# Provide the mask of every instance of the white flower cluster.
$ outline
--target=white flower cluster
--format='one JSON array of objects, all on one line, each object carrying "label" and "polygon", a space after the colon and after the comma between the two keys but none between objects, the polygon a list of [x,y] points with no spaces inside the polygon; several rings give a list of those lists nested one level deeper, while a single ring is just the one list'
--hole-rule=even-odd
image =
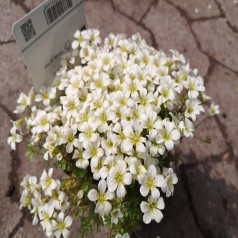
[{"label": "white flower cluster", "polygon": [[[205,89],[203,79],[197,75],[197,70],[191,70],[184,57],[176,51],[172,50],[170,55],[166,55],[163,51],[159,51],[147,45],[140,35],[135,33],[130,39],[121,34],[117,35],[110,34],[102,45],[98,30],[92,30],[76,31],[72,46],[73,50],[72,55],[65,60],[64,65],[56,74],[54,85],[50,88],[43,88],[35,96],[32,90],[28,96],[20,94],[16,113],[23,113],[27,107],[31,113],[24,119],[31,136],[31,144],[34,145],[41,141],[43,148],[44,159],[48,161],[55,161],[70,160],[79,169],[90,169],[94,180],[98,181],[98,189],[92,188],[87,195],[89,200],[96,203],[95,212],[102,217],[110,215],[112,224],[123,218],[121,209],[113,206],[113,200],[118,199],[123,199],[127,193],[127,187],[134,183],[138,183],[140,187],[140,194],[145,199],[140,205],[144,222],[148,223],[152,220],[160,222],[163,216],[161,211],[164,207],[164,201],[160,194],[161,190],[167,197],[173,194],[174,186],[178,180],[172,168],[163,167],[159,161],[166,158],[168,154],[179,142],[182,137],[192,137],[194,128],[193,124],[199,114],[205,110],[202,104],[209,98],[204,94]],[[44,185],[44,177],[49,175],[44,175],[38,186],[35,177],[27,178],[29,185],[23,193],[23,204],[33,206],[39,216],[47,211],[47,218],[52,217],[54,208],[60,210],[58,220],[64,221],[64,210],[60,201],[54,201],[50,209],[48,204],[40,205],[39,189],[43,190],[46,196],[50,196],[54,188],[59,194],[60,182],[51,180],[51,187],[48,180]],[[21,123],[15,122],[8,142],[14,150],[15,143],[20,142],[22,138]],[[43,226],[48,231],[48,224],[53,227],[59,223],[52,224],[51,219],[46,220]],[[213,104],[209,114],[216,114],[220,110]],[[72,221],[68,218],[65,224],[65,229]],[[66,199],[65,195],[59,195],[61,199]]]},{"label": "white flower cluster", "polygon": [[46,233],[47,237],[52,237],[56,236],[58,238],[62,235],[66,238],[70,236],[70,232],[67,228],[72,225],[72,218],[69,216],[65,216],[65,214],[70,205],[66,194],[60,190],[61,182],[52,178],[53,169],[51,168],[48,173],[44,170],[40,179],[40,183],[37,183],[37,179],[35,176],[31,176],[27,174],[24,178],[21,184],[24,188],[24,190],[22,193],[20,201],[21,203],[20,207],[28,207],[33,215],[33,225],[37,224],[39,221]]}]

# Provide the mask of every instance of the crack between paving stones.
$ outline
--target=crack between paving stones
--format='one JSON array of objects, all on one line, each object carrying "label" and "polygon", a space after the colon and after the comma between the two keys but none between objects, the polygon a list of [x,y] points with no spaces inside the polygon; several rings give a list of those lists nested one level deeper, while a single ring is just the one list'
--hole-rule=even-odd
[{"label": "crack between paving stones", "polygon": [[[172,2],[168,0],[163,0],[173,7],[179,12],[182,17],[184,17],[187,22],[187,24],[193,37],[198,49],[200,52],[202,54],[208,57],[209,62],[211,62],[217,64],[218,64],[224,67],[230,71],[238,76],[238,71],[236,71],[231,68],[223,63],[219,61],[208,53],[202,49],[200,42],[197,39],[196,34],[192,28],[191,23],[195,22],[194,21],[194,19],[191,19],[188,15],[185,10],[180,7],[176,5]],[[207,83],[209,80],[210,79],[207,79]],[[211,66],[212,68],[216,66]],[[210,66],[211,65],[209,65],[208,70]],[[210,72],[211,74],[211,70],[210,68]]]},{"label": "crack between paving stones", "polygon": [[10,184],[8,190],[6,194],[6,196],[10,197],[12,203],[13,202],[19,202],[19,190],[17,186],[16,188],[16,184],[19,185],[19,180],[18,176],[16,172],[18,168],[19,168],[21,163],[18,152],[18,148],[17,147],[15,151],[11,150],[11,154],[10,152],[11,158],[11,170],[8,175],[8,180],[9,178]]},{"label": "crack between paving stones", "polygon": [[132,17],[126,14],[120,10],[116,8],[115,4],[114,4],[113,0],[109,0],[112,6],[113,10],[117,12],[121,15],[130,20],[134,23],[139,26],[150,34],[150,37],[152,42],[152,46],[155,48],[157,48],[157,43],[155,39],[155,37],[152,31],[147,27],[145,25],[143,22],[140,22],[136,20]]},{"label": "crack between paving stones", "polygon": [[[17,203],[18,205],[19,199],[19,192],[15,185],[15,184],[19,184],[19,180],[17,175],[16,173],[17,169],[20,165],[21,162],[20,161],[18,154],[18,150],[14,151],[11,151],[11,161],[12,159],[11,166],[11,170],[8,175],[8,176],[10,183],[9,188],[6,194],[7,197],[10,197],[10,199],[12,203]],[[9,235],[8,238],[13,238],[17,233],[21,227],[23,227],[25,222],[26,216],[27,215],[25,210],[23,210],[22,212],[21,210],[22,217],[21,217],[19,222],[18,223],[13,229]]]},{"label": "crack between paving stones", "polygon": [[185,167],[186,166],[182,165],[180,167],[181,174],[181,178],[183,186],[185,190],[188,202],[189,207],[194,219],[195,224],[201,234],[204,238],[215,238],[211,231],[212,230],[205,230],[200,223],[199,220],[196,209],[194,205],[192,194],[190,187],[188,178]]},{"label": "crack between paving stones", "polygon": [[224,16],[222,15],[219,15],[215,16],[208,17],[194,18],[190,18],[190,22],[192,23],[197,22],[203,22],[211,20],[216,20],[217,19],[224,18]]},{"label": "crack between paving stones", "polygon": [[9,0],[14,3],[16,4],[14,5],[17,5],[21,7],[25,12],[26,13],[30,12],[32,10],[25,4],[25,0]]},{"label": "crack between paving stones", "polygon": [[20,228],[24,226],[26,217],[26,212],[24,209],[22,212],[21,210],[22,216],[23,217],[21,217],[19,222],[18,223],[13,229],[9,235],[8,238],[14,238],[15,234],[16,235]]},{"label": "crack between paving stones", "polygon": [[[227,153],[229,153],[229,149],[226,149],[226,150],[222,152],[218,155],[212,155],[207,158],[207,157],[202,160],[197,160],[196,158],[196,160],[192,162],[186,163],[183,164],[183,167],[187,169],[192,168],[199,166],[204,166],[208,164],[213,163],[222,162],[223,160],[223,156]],[[190,155],[191,154],[195,157],[194,151],[190,150],[190,154],[189,155],[185,155],[185,157]],[[180,153],[182,153],[181,150]]]},{"label": "crack between paving stones", "polygon": [[11,120],[16,120],[17,118],[15,114],[4,105],[1,103],[0,102],[0,106],[3,110],[8,116]]},{"label": "crack between paving stones", "polygon": [[10,40],[4,41],[0,41],[0,46],[3,45],[11,43],[15,43],[16,41],[12,39]]},{"label": "crack between paving stones", "polygon": [[139,23],[142,23],[143,25],[143,21],[147,15],[150,11],[151,9],[154,5],[159,3],[159,0],[155,0],[152,2],[151,3],[145,12],[141,17],[139,21]]},{"label": "crack between paving stones", "polygon": [[218,127],[222,134],[228,149],[229,154],[231,159],[235,159],[234,160],[236,166],[237,172],[238,170],[238,161],[235,157],[234,151],[230,141],[229,138],[228,133],[227,133],[225,125],[220,121],[219,117],[215,116],[215,121]]},{"label": "crack between paving stones", "polygon": [[238,31],[237,27],[231,24],[231,23],[226,16],[226,14],[220,4],[217,0],[214,0],[218,8],[222,14],[222,15],[226,20],[226,22],[228,26],[233,32],[234,33],[238,33]]}]

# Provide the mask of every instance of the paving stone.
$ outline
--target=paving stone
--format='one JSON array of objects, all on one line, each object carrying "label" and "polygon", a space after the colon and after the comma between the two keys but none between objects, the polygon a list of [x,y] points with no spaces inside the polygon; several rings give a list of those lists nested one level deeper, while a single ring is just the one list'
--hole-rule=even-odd
[{"label": "paving stone", "polygon": [[1,212],[0,219],[0,228],[1,226],[0,233],[0,237],[3,238],[8,238],[11,233],[18,224],[22,216],[22,213],[20,212],[19,205],[16,203],[12,203],[10,200],[10,198],[4,197],[1,198],[0,207]]},{"label": "paving stone", "polygon": [[196,43],[192,34],[190,31],[187,21],[180,14],[176,9],[176,8],[163,1],[161,1],[150,10],[143,22],[144,22],[147,27],[151,29],[154,34],[156,40],[158,45],[158,48],[163,50],[176,49],[182,53],[184,53],[193,68],[198,68],[200,75],[204,76],[207,71],[209,63],[207,57],[198,50]]},{"label": "paving stone", "polygon": [[181,176],[180,169],[178,169],[178,176],[179,182],[175,186],[174,196],[165,199],[165,210],[162,211],[164,216],[160,224],[153,222],[150,224],[144,226],[140,234],[140,237],[147,238],[154,238],[158,237],[165,238],[201,238],[203,237],[200,232],[195,223],[193,215],[190,209],[188,200]]},{"label": "paving stone", "polygon": [[[1,120],[0,129],[0,152],[1,150],[0,157],[0,162],[1,160],[0,167],[1,180],[0,187],[0,199],[5,196],[8,191],[10,184],[10,182],[8,176],[11,170],[11,161],[10,148],[7,143],[7,138],[8,138],[11,126],[10,119],[5,111],[0,107],[0,116]],[[1,214],[0,216],[1,218]]]},{"label": "paving stone", "polygon": [[33,9],[38,6],[45,1],[43,0],[25,0],[24,3],[28,8],[32,10]]},{"label": "paving stone", "polygon": [[133,0],[113,0],[114,4],[115,4],[116,8],[128,15],[132,17],[138,21],[140,21],[141,17],[146,13],[146,11],[150,6],[154,0],[139,0],[141,1]]},{"label": "paving stone", "polygon": [[211,168],[210,175],[212,179],[218,179],[223,178],[227,186],[233,186],[238,192],[238,175],[237,170],[235,166],[234,161],[229,160],[229,156],[230,155],[226,154],[221,158],[223,159],[219,162],[215,164],[211,164]]},{"label": "paving stone", "polygon": [[0,173],[1,177],[0,190],[0,228],[1,226],[0,233],[0,238],[7,238],[14,228],[19,222],[22,215],[19,209],[19,205],[16,203],[11,201],[11,197],[8,197],[11,188],[10,185],[9,173],[11,172],[12,166],[11,168],[12,160],[10,153],[10,148],[7,143],[7,140],[11,126],[10,119],[2,108],[0,108],[0,116],[1,120],[0,129],[0,149],[1,153],[0,154]]},{"label": "paving stone", "polygon": [[1,11],[0,18],[0,23],[1,21],[0,28],[0,42],[4,42],[6,41],[13,40],[12,29],[13,24],[23,16],[25,15],[25,13],[23,9],[19,6],[16,6],[12,1],[8,0],[1,0],[0,3],[0,9],[5,9]]},{"label": "paving stone", "polygon": [[237,128],[238,123],[238,119],[237,115],[238,111],[237,103],[238,95],[238,86],[237,75],[233,73],[225,68],[221,66],[217,66],[211,75],[207,85],[207,91],[215,100],[216,98],[216,103],[220,105],[222,114],[219,118],[223,124],[223,126],[227,133],[228,138],[233,148],[234,153],[238,161],[238,126]]},{"label": "paving stone", "polygon": [[16,106],[17,97],[18,99],[20,92],[28,93],[28,92],[32,86],[32,80],[23,61],[23,59],[15,43],[8,43],[10,44],[0,45],[0,54],[2,58],[0,65],[0,73],[1,71],[0,78],[1,83],[0,92],[0,101],[3,105],[7,106],[9,110],[13,111]]},{"label": "paving stone", "polygon": [[[192,163],[196,161],[205,161],[210,157],[215,157],[220,155],[226,153],[228,149],[222,134],[213,117],[212,119],[205,120],[196,128],[195,126],[194,138],[183,138],[182,142],[178,147],[179,152],[182,160],[182,163]],[[197,125],[203,120],[205,116],[201,116],[201,119],[197,119],[199,120],[194,124]],[[211,143],[205,143],[204,141],[207,137],[211,139]]]},{"label": "paving stone", "polygon": [[126,33],[128,37],[135,33],[139,32],[144,39],[145,39],[148,44],[151,44],[151,41],[149,33],[145,31],[144,30],[143,28],[137,25],[132,21],[118,13],[119,12],[114,12],[112,6],[110,2],[105,0],[101,0],[101,1],[92,2],[90,1],[84,2],[84,6],[87,23],[89,28],[94,28],[99,29],[101,33],[101,37],[103,38],[109,34],[110,33]]},{"label": "paving stone", "polygon": [[238,2],[235,2],[235,0],[229,0],[231,1],[223,0],[217,0],[218,3],[220,3],[220,5],[225,14],[227,18],[233,27],[234,26],[238,31]]},{"label": "paving stone", "polygon": [[221,13],[214,0],[198,0],[200,1],[194,0],[178,0],[180,1],[175,0],[171,0],[169,1],[181,8],[186,11],[186,12],[191,18],[196,19],[206,17],[211,17],[220,15]]},{"label": "paving stone", "polygon": [[[222,162],[222,166],[219,161],[218,163],[208,164],[201,166],[188,169],[186,173],[187,173],[188,182],[190,186],[191,194],[193,201],[193,205],[196,212],[199,223],[206,237],[227,238],[238,238],[238,216],[237,218],[238,210],[238,191],[236,187],[226,181],[226,176],[231,176],[230,174],[225,172],[225,171],[230,169],[230,167],[235,167],[234,162],[231,166],[226,162]],[[232,179],[236,184],[238,180],[238,175],[236,172]],[[224,171],[224,175],[219,174],[213,170]],[[215,172],[216,176],[213,176]]]},{"label": "paving stone", "polygon": [[201,45],[203,51],[212,56],[220,62],[231,68],[236,71],[238,71],[238,63],[237,59],[238,51],[238,44],[237,46],[238,39],[238,35],[229,28],[224,18],[220,18],[222,19],[217,19],[208,21],[200,22],[195,22],[192,26],[197,38]]},{"label": "paving stone", "polygon": [[0,190],[0,228],[1,226],[0,233],[0,238],[7,238],[14,228],[19,222],[22,215],[19,209],[19,205],[11,200],[10,196],[11,194],[11,189],[15,188],[11,186],[11,182],[9,178],[9,174],[12,168],[12,159],[10,153],[10,148],[7,143],[7,140],[11,126],[10,119],[5,111],[0,107],[0,116],[1,120],[0,129],[0,149],[1,153],[0,154],[0,173],[1,177]]},{"label": "paving stone", "polygon": [[15,235],[14,238],[33,238],[31,237],[38,238],[42,238],[46,237],[44,232],[40,224],[34,225],[32,225],[31,221],[30,221],[26,219],[24,221],[24,225],[21,227],[19,229]]}]

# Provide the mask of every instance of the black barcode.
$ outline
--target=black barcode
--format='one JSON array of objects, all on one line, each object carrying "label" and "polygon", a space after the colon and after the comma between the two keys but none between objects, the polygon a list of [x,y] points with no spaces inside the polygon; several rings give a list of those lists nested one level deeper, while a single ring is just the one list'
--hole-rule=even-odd
[{"label": "black barcode", "polygon": [[33,24],[31,19],[28,19],[27,21],[20,26],[22,33],[26,42],[27,42],[36,35],[35,28],[34,30]]},{"label": "black barcode", "polygon": [[50,25],[52,23],[65,12],[70,8],[72,7],[72,0],[54,0],[44,7],[44,14],[48,25]]}]

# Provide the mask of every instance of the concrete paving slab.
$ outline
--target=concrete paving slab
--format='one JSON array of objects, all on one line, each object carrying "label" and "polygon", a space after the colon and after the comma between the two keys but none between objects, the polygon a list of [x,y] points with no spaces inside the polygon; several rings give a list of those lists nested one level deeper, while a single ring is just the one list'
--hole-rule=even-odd
[{"label": "concrete paving slab", "polygon": [[[189,157],[178,170],[179,182],[176,187],[174,196],[166,201],[166,209],[164,213],[164,219],[161,224],[153,224],[144,227],[140,235],[142,237],[155,237],[198,238],[202,237],[211,238],[238,238],[237,221],[238,205],[237,186],[238,182],[237,175],[237,158],[238,154],[237,147],[238,142],[237,119],[238,109],[236,105],[238,90],[237,79],[238,73],[237,34],[237,6],[234,1],[214,0],[182,0],[178,1],[172,0],[149,1],[141,0],[140,2],[133,0],[124,1],[88,0],[84,3],[88,26],[98,28],[102,33],[102,38],[111,32],[116,33],[125,33],[129,36],[133,33],[139,32],[148,43],[164,50],[175,48],[185,54],[192,66],[198,68],[201,75],[206,76],[207,84],[207,91],[221,107],[222,115],[214,120],[205,122],[198,130],[201,138],[209,134],[212,138],[212,145],[207,145],[196,140],[183,142],[182,151]],[[0,101],[5,107],[4,111],[0,107],[0,117],[2,121],[0,128],[0,138],[1,160],[0,171],[2,182],[0,186],[0,228],[0,237],[15,237],[22,238],[31,237],[40,238],[45,237],[40,226],[32,226],[30,214],[26,213],[22,214],[19,210],[20,182],[27,172],[39,176],[43,169],[43,162],[39,159],[30,164],[25,157],[25,145],[20,146],[14,156],[15,160],[11,160],[10,150],[6,143],[10,127],[9,116],[4,112],[14,110],[19,93],[23,91],[27,93],[32,84],[31,78],[15,43],[12,43],[11,24],[42,1],[36,0],[18,0],[6,1],[0,0],[0,54],[2,58],[0,65],[1,76]],[[105,237],[106,231],[102,229],[101,233],[96,231],[91,237]],[[140,22],[142,16],[144,20]]]},{"label": "concrete paving slab", "polygon": [[0,102],[4,105],[11,111],[15,110],[17,100],[19,96],[20,92],[28,93],[33,84],[32,85],[32,80],[29,74],[18,49],[16,43],[10,43],[5,45],[0,45],[0,54],[2,58],[0,65],[0,70],[1,74],[0,75],[1,87]]},{"label": "concrete paving slab", "polygon": [[209,94],[216,100],[217,104],[219,104],[221,108],[221,114],[222,114],[219,118],[221,123],[220,125],[223,131],[224,137],[227,137],[227,143],[230,144],[231,150],[233,150],[233,154],[232,156],[236,158],[236,161],[238,161],[238,126],[237,128],[238,123],[238,119],[237,115],[238,109],[237,105],[238,93],[238,81],[237,79],[238,75],[232,72],[224,67],[220,66],[216,66],[213,71],[209,80],[207,84],[207,90]]},{"label": "concrete paving slab", "polygon": [[[213,170],[220,170],[221,165],[223,168],[222,171],[229,169],[230,165],[226,162],[222,162],[222,165],[218,162],[219,163],[211,163],[196,167],[186,170],[186,174],[188,181],[189,186],[193,205],[193,208],[196,212],[197,219],[204,235],[204,237],[215,238],[219,237],[223,238],[238,237],[238,216],[237,218],[238,210],[238,189],[231,184],[228,184],[224,178],[224,176],[233,176],[231,175],[221,175]],[[233,179],[237,182],[238,177],[237,173],[235,173]],[[212,175],[216,172],[216,176]],[[235,165],[233,162],[233,168]]]},{"label": "concrete paving slab", "polygon": [[116,8],[128,15],[137,20],[138,21],[142,20],[144,13],[145,15],[153,3],[157,2],[153,0],[139,0],[141,1],[133,0],[113,0],[114,4],[115,4]]},{"label": "concrete paving slab", "polygon": [[84,3],[84,7],[86,16],[87,23],[89,28],[95,28],[100,30],[101,35],[102,39],[110,33],[126,33],[128,37],[137,32],[141,34],[141,36],[145,39],[148,44],[151,44],[151,39],[149,33],[130,19],[118,13],[118,12],[113,9],[112,5],[109,1],[105,0],[100,0],[102,1],[87,1]]},{"label": "concrete paving slab", "polygon": [[167,0],[171,2],[172,2],[176,5],[181,8],[193,19],[207,18],[217,16],[221,14],[215,0],[198,0],[200,1],[194,0],[188,0],[190,1],[184,0],[178,0],[180,1],[174,0]]},{"label": "concrete paving slab", "polygon": [[199,51],[196,43],[194,37],[190,31],[188,23],[184,17],[180,15],[176,8],[164,1],[159,1],[159,3],[152,8],[143,21],[146,26],[151,29],[154,34],[157,44],[158,48],[163,50],[176,49],[185,55],[191,64],[191,66],[199,69],[200,75],[204,76],[206,73],[209,65],[208,58],[203,54]]},{"label": "concrete paving slab", "polygon": [[235,71],[238,71],[238,63],[237,59],[238,51],[238,44],[237,46],[238,38],[238,34],[235,32],[228,26],[225,18],[221,18],[219,19],[215,19],[203,22],[196,22],[191,26],[194,31],[203,51],[204,51],[209,55],[213,57],[218,61],[223,64]]},{"label": "concrete paving slab", "polygon": [[13,1],[7,0],[1,0],[0,3],[0,7],[2,10],[1,9],[0,20],[1,24],[0,25],[0,42],[4,42],[13,41],[14,39],[12,34],[11,31],[13,23],[14,23],[23,16],[25,15],[25,11],[19,6],[15,5]]},{"label": "concrete paving slab", "polygon": [[[205,120],[200,124],[198,128],[195,128],[194,138],[183,138],[182,143],[178,146],[178,150],[181,156],[181,162],[190,164],[196,161],[205,162],[209,156],[214,158],[219,155],[224,154],[229,150],[226,144],[226,141],[219,129],[214,118]],[[208,143],[205,142],[206,138],[210,138],[212,142]],[[201,116],[200,123],[204,118],[204,116]],[[194,123],[197,124],[199,123]]]},{"label": "concrete paving slab", "polygon": [[231,1],[223,0],[216,0],[223,12],[230,24],[236,29],[238,33],[238,2],[235,0],[229,0]]}]

